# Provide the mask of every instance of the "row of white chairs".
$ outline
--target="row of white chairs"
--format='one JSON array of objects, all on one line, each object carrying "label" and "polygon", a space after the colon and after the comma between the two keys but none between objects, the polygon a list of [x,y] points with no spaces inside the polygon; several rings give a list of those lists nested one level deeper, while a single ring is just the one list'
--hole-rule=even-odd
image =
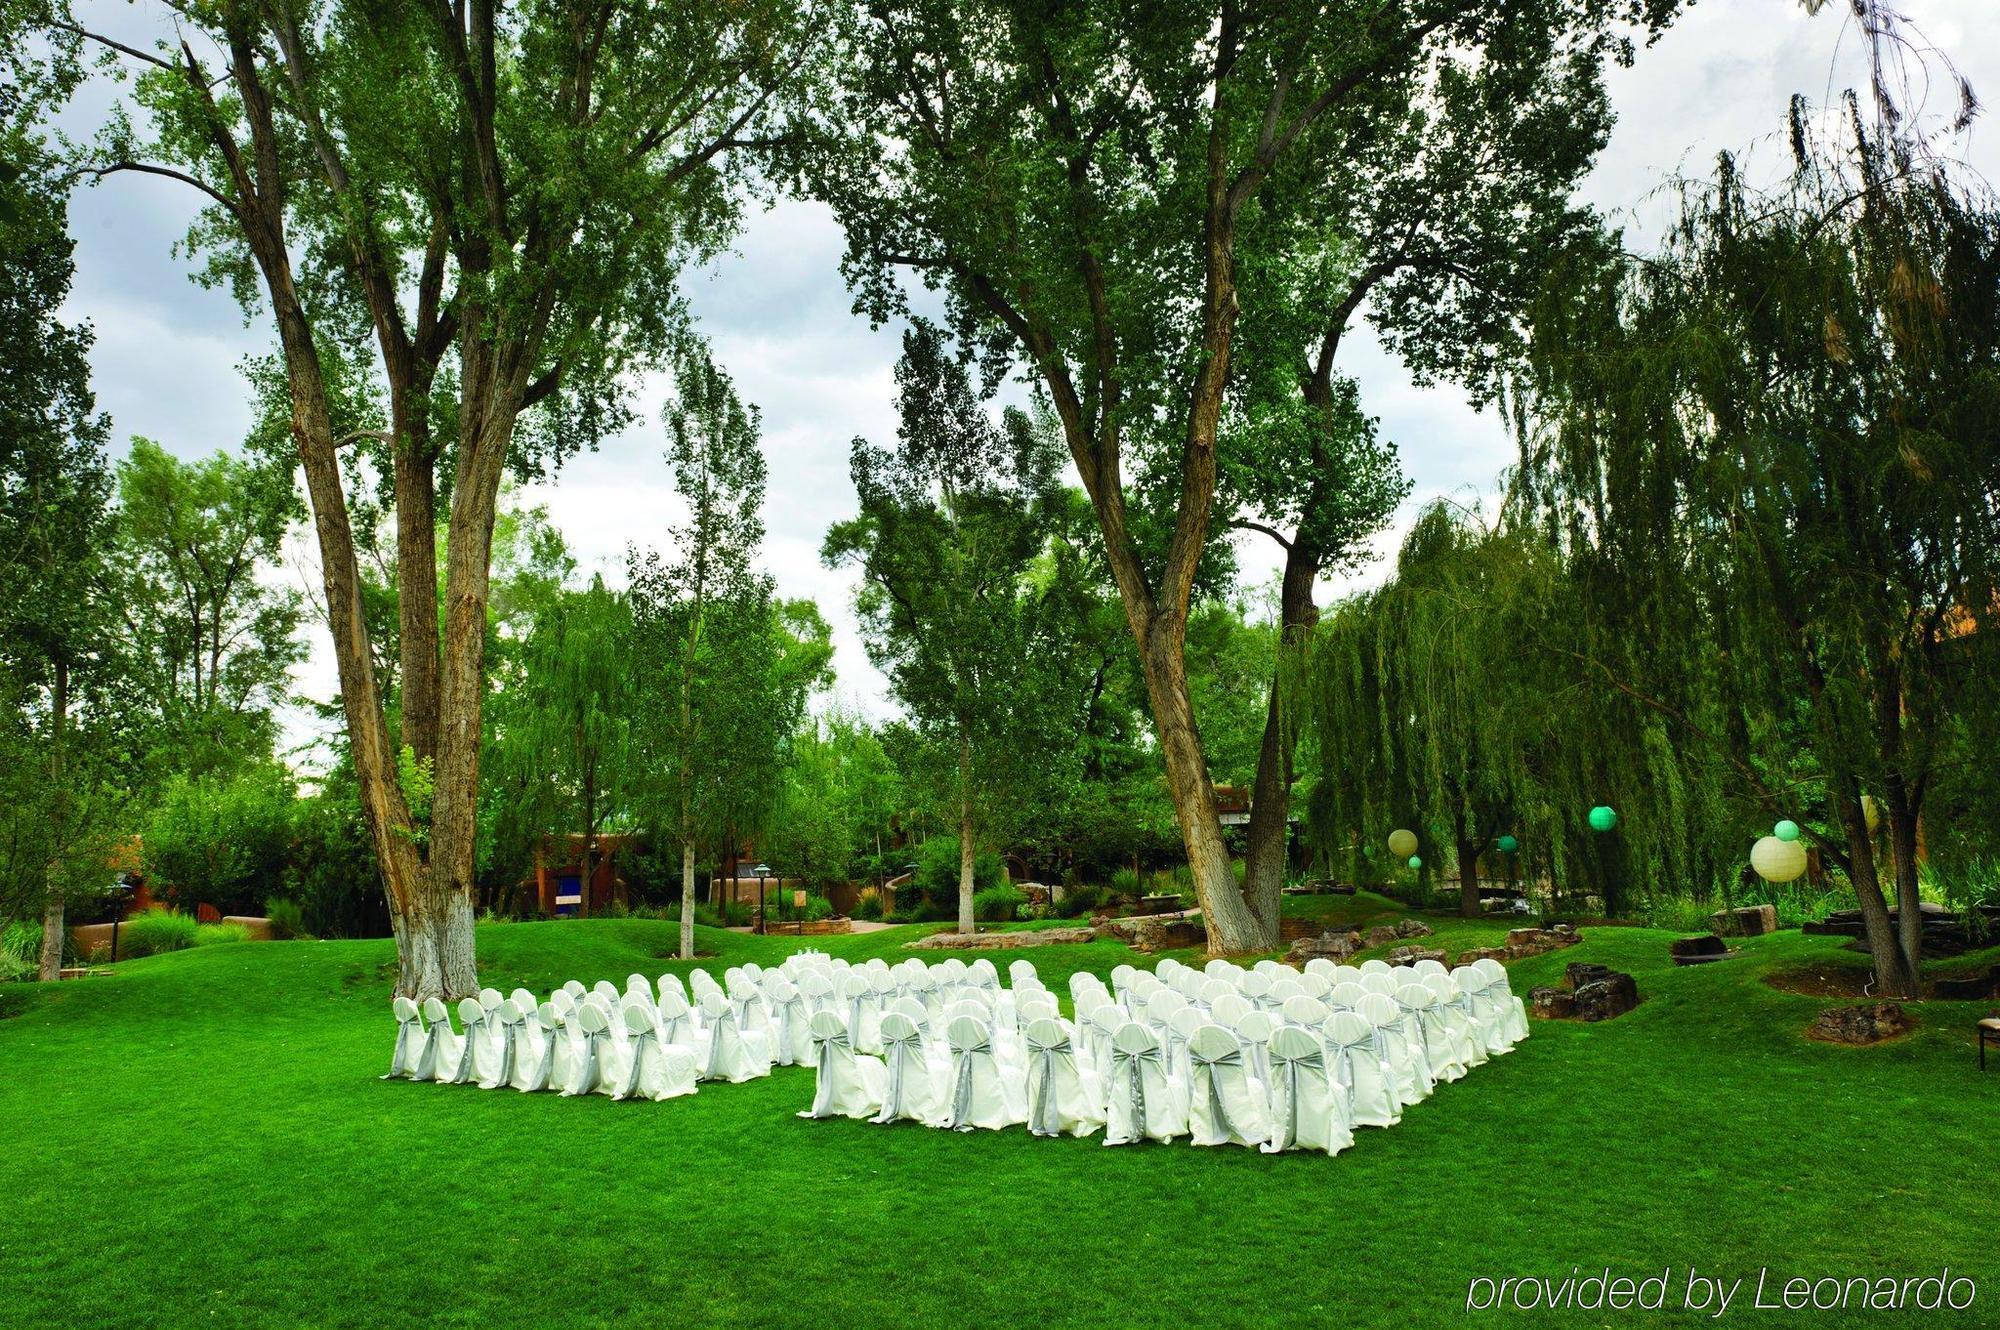
[{"label": "row of white chairs", "polygon": [[954,1005],[940,1026],[921,1004],[900,998],[876,1026],[880,1057],[857,1037],[854,1024],[839,1011],[816,1012],[810,1020],[817,1076],[813,1103],[800,1116],[908,1120],[959,1130],[1027,1125],[1036,1135],[1105,1133],[1106,1145],[1149,1139],[1339,1152],[1357,1126],[1393,1126],[1404,1109],[1526,1037],[1525,1011],[1509,987],[1504,967],[1490,960],[1450,971],[1434,961],[1399,970],[1379,961],[1349,968],[1315,961],[1303,976],[1269,961],[1249,970],[1221,960],[1197,971],[1168,958],[1152,973],[1121,965],[1112,972],[1113,988],[1086,971],[1070,979],[1075,1021],[1063,1021],[1027,962],[1015,962],[1012,1014],[989,1021],[975,1003]]}]

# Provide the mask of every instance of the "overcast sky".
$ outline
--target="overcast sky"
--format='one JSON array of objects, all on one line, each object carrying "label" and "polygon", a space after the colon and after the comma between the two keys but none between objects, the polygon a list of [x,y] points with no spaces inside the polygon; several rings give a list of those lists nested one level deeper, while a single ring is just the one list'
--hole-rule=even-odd
[{"label": "overcast sky", "polygon": [[[854,314],[837,270],[842,237],[824,208],[790,201],[750,216],[732,253],[686,280],[690,303],[743,395],[762,409],[770,470],[765,561],[783,595],[815,597],[836,628],[839,698],[874,715],[892,709],[851,622],[851,575],[821,568],[817,549],[829,523],[851,513],[855,502],[846,467],[852,437],[892,440],[896,329],[874,330]],[[125,174],[81,194],[72,205],[77,271],[70,306],[97,329],[93,361],[99,403],[113,418],[118,456],[138,433],[188,457],[238,445],[249,425],[240,362],[271,347],[266,323],[246,320],[226,293],[197,288],[172,250],[196,210],[191,192],[173,182]],[[1818,100],[1863,81],[1862,49],[1840,3],[1809,19],[1794,0],[1705,0],[1628,69],[1609,73],[1618,120],[1608,148],[1583,190],[1588,202],[1643,229],[1649,195],[1669,172],[1705,170],[1718,150],[1755,148],[1769,175],[1783,167],[1783,145],[1774,139],[1794,91]],[[1391,551],[1414,508],[1437,496],[1487,494],[1512,452],[1502,427],[1451,389],[1420,389],[1362,328],[1343,345],[1344,368],[1360,382],[1363,403],[1398,447],[1415,490],[1380,549]],[[675,509],[657,421],[665,383],[640,384],[641,423],[525,496],[546,506],[586,568],[621,576],[626,546],[655,544]],[[1901,7],[1985,97],[2000,97],[2000,5],[1986,0],[1902,0]],[[145,8],[104,0],[91,22],[127,40],[151,44]],[[1992,127],[1980,121],[1961,152],[1987,178],[2000,178]],[[66,119],[73,131],[101,120],[112,92],[87,87]],[[336,691],[328,651],[316,650],[299,686],[321,699]],[[1270,542],[1250,536],[1243,545],[1245,571],[1260,581],[1276,566]],[[1380,559],[1359,580],[1381,576]]]}]

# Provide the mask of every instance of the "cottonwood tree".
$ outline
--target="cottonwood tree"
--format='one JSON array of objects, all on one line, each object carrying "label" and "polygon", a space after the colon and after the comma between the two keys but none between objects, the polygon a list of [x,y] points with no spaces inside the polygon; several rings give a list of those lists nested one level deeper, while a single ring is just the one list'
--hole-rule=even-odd
[{"label": "cottonwood tree", "polygon": [[898,444],[893,452],[856,439],[850,467],[862,512],[830,529],[821,552],[828,565],[853,564],[863,578],[855,601],[870,658],[887,674],[891,691],[949,776],[948,808],[959,839],[958,926],[972,933],[976,856],[1006,810],[1052,766],[1063,746],[1046,733],[1060,696],[1048,687],[1041,594],[1031,581],[1032,566],[1046,544],[1057,487],[1058,448],[1023,412],[1009,411],[1000,425],[989,418],[963,364],[951,358],[940,330],[922,322],[907,334],[897,368]]},{"label": "cottonwood tree", "polygon": [[[1662,716],[1678,740],[1716,753],[1742,796],[1769,817],[1791,817],[1854,886],[1879,983],[1897,995],[1917,993],[1922,952],[1917,830],[1960,699],[1994,664],[2000,588],[2000,451],[2000,212],[1989,192],[1870,128],[1850,98],[1844,135],[1829,139],[1793,104],[1794,173],[1775,191],[1753,191],[1725,156],[1712,182],[1687,185],[1679,218],[1660,252],[1632,260],[1607,247],[1558,270],[1536,324],[1534,428],[1524,436],[1523,470],[1550,526],[1571,548],[1603,631],[1583,659],[1604,681]],[[1880,800],[1893,873],[1884,892],[1865,796]]]},{"label": "cottonwood tree", "polygon": [[[137,70],[138,125],[122,109],[86,169],[157,174],[186,183],[210,204],[189,238],[211,260],[205,276],[268,310],[277,328],[296,448],[311,506],[354,771],[391,901],[403,994],[458,996],[476,991],[472,902],[491,530],[503,475],[549,464],[626,420],[621,374],[660,358],[686,322],[675,280],[689,259],[711,253],[729,233],[746,187],[747,153],[775,146],[778,106],[822,44],[814,11],[786,3],[625,5],[608,0],[564,0],[507,12],[492,4],[224,1],[194,8],[172,4],[174,40],[146,48],[58,19],[58,35],[84,35]],[[392,733],[373,665],[342,448],[368,449],[397,510],[400,732]],[[364,436],[337,428],[330,384],[338,359],[372,355],[387,425]],[[419,827],[401,777],[411,770],[433,791],[427,825]],[[449,504],[443,598],[407,591],[438,584],[438,503]]]},{"label": "cottonwood tree", "polygon": [[771,579],[752,564],[764,531],[761,510],[766,478],[756,410],[740,402],[728,377],[704,355],[691,354],[678,367],[675,400],[668,406],[668,461],[687,512],[665,553],[633,550],[629,557],[636,693],[632,738],[638,809],[645,824],[680,851],[682,864],[680,956],[692,957],[697,856],[726,837],[754,832],[776,793],[783,743],[797,728],[808,695],[831,658],[822,620],[817,634],[787,631],[787,616],[773,598]]},{"label": "cottonwood tree", "polygon": [[302,615],[300,594],[271,576],[295,506],[290,473],[223,454],[183,463],[151,440],[134,438],[130,454],[117,469],[118,511],[115,527],[117,596],[137,672],[174,743],[176,764],[186,770],[211,770],[268,755],[275,735],[274,709],[288,701],[291,671],[305,653],[297,632]]},{"label": "cottonwood tree", "polygon": [[864,311],[884,319],[904,308],[903,272],[943,290],[955,330],[981,346],[994,370],[1020,363],[1055,414],[1092,506],[1143,673],[1163,765],[1213,950],[1246,951],[1272,945],[1275,932],[1235,885],[1186,676],[1183,640],[1201,563],[1222,518],[1217,492],[1239,319],[1258,297],[1261,268],[1293,282],[1301,260],[1360,233],[1360,226],[1311,226],[1344,203],[1339,193],[1289,183],[1341,181],[1345,166],[1422,151],[1420,105],[1458,69],[1539,64],[1574,48],[1588,52],[1614,21],[1660,22],[1669,0],[1515,0],[1482,6],[1432,0],[1392,4],[1192,5],[1166,10],[1109,3],[906,0],[852,5],[842,18],[840,146],[810,162],[809,187],[832,204],[849,234],[845,269]]}]

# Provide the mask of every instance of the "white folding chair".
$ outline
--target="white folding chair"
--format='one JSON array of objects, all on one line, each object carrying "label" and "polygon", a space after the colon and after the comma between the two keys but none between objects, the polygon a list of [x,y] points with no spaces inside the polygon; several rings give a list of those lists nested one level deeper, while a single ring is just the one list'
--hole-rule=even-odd
[{"label": "white folding chair", "polygon": [[881,1060],[854,1052],[845,1021],[836,1013],[822,1010],[809,1019],[814,1045],[815,1089],[812,1105],[798,1116],[809,1118],[845,1117],[863,1119],[874,1117],[882,1107],[886,1073]]},{"label": "white folding chair", "polygon": [[581,1035],[581,1049],[570,1080],[560,1092],[567,1098],[599,1092],[603,1084],[604,1060],[615,1044],[610,1037],[608,1021],[603,1009],[594,1002],[584,1002],[577,1005],[572,1020]]},{"label": "white folding chair", "polygon": [[772,1043],[773,1060],[776,1065],[809,1065],[812,1058],[810,1014],[800,989],[781,974],[772,973],[764,981],[765,998],[771,1012],[770,1038]]},{"label": "white folding chair", "polygon": [[1434,1081],[1450,1082],[1462,1079],[1467,1071],[1463,1056],[1463,1041],[1455,1036],[1437,1005],[1437,998],[1432,989],[1422,983],[1412,982],[1400,986],[1393,996],[1398,1005],[1406,1012],[1420,1039]]},{"label": "white folding chair", "polygon": [[1274,1030],[1270,1044],[1273,1072],[1270,1100],[1272,1108],[1268,1138],[1262,1148],[1271,1154],[1293,1149],[1322,1150],[1332,1156],[1353,1143],[1352,1118],[1347,1095],[1328,1066],[1324,1045],[1317,1031],[1289,1024]]},{"label": "white folding chair", "polygon": [[1091,1076],[1078,1066],[1068,1031],[1053,1017],[1038,1017],[1029,1021],[1024,1031],[1028,1057],[1027,1106],[1030,1131],[1037,1136],[1089,1135],[1103,1125],[1102,1090],[1091,1083]]},{"label": "white folding chair", "polygon": [[415,1079],[427,1040],[417,1003],[403,996],[395,996],[392,1001],[392,1011],[396,1019],[397,1029],[390,1070],[381,1079],[404,1077]]},{"label": "white folding chair", "polygon": [[1252,1011],[1244,1014],[1232,1030],[1242,1044],[1251,1076],[1268,1089],[1270,1078],[1269,1042],[1277,1025],[1272,1013],[1265,1011]]},{"label": "white folding chair", "polygon": [[1337,1010],[1356,1010],[1370,991],[1357,982],[1346,981],[1335,985],[1331,991],[1328,999],[1330,1007]]},{"label": "white folding chair", "polygon": [[1332,1081],[1346,1093],[1352,1125],[1390,1127],[1400,1121],[1400,1102],[1394,1088],[1394,1072],[1384,1058],[1379,1029],[1358,1011],[1335,1011],[1325,1025],[1327,1057]]},{"label": "white folding chair", "polygon": [[697,1093],[697,1059],[684,1045],[664,1044],[660,1041],[657,1021],[650,1002],[635,994],[623,1007],[623,1016],[630,1042],[630,1051],[613,1097],[620,1100],[637,1097],[657,1101]]},{"label": "white folding chair", "polygon": [[1393,967],[1386,961],[1379,958],[1372,958],[1362,962],[1358,968],[1363,975],[1372,974],[1388,974]]},{"label": "white folding chair", "polygon": [[706,1080],[724,1080],[737,1083],[768,1076],[771,1068],[767,1048],[761,1036],[740,1029],[732,1003],[721,993],[710,989],[701,999],[701,1009],[706,1029],[707,1052],[700,1060],[700,1077]]},{"label": "white folding chair", "polygon": [[998,1129],[1026,1121],[1025,1097],[1003,1078],[999,1061],[994,1054],[990,1027],[974,1017],[963,1015],[952,1018],[945,1030],[951,1050],[951,1072],[947,1102],[941,1114],[940,1125],[955,1130]]},{"label": "white folding chair", "polygon": [[525,1033],[525,1014],[511,998],[502,1001],[489,1018],[497,1024],[499,1052],[489,1075],[478,1082],[481,1089],[511,1088],[515,1082],[520,1064],[526,1059],[521,1051]]},{"label": "white folding chair", "polygon": [[1394,1076],[1394,1091],[1400,1108],[1416,1104],[1429,1097],[1435,1087],[1435,1080],[1427,1059],[1422,1032],[1413,1012],[1390,995],[1370,993],[1355,1010],[1377,1028],[1382,1056]]},{"label": "white folding chair", "polygon": [[1474,962],[1472,968],[1485,978],[1485,997],[1498,1007],[1500,1029],[1508,1047],[1528,1036],[1529,1030],[1525,1007],[1521,999],[1513,995],[1507,970],[1503,964],[1493,958],[1485,957]]},{"label": "white folding chair", "polygon": [[1187,1109],[1185,1099],[1170,1079],[1159,1036],[1143,1023],[1129,1021],[1119,1026],[1112,1039],[1112,1061],[1107,1093],[1106,1146],[1121,1145],[1146,1140],[1168,1141],[1187,1133]]},{"label": "white folding chair", "polygon": [[[879,1112],[872,1119],[880,1124],[903,1120],[936,1123],[941,1116],[941,1095],[937,1077],[925,1048],[922,1030],[917,1021],[905,1013],[892,1009],[881,1018],[880,1031],[884,1046],[885,1083]],[[898,998],[897,1005],[911,1001]],[[920,1010],[921,1003],[910,1003]]]},{"label": "white folding chair", "polygon": [[445,1084],[479,1084],[491,1063],[491,1042],[486,1030],[486,1013],[478,997],[469,997],[460,1001],[458,1010],[462,1029],[455,1064],[444,1074],[435,1078]]},{"label": "white folding chair", "polygon": [[[1488,1046],[1489,1031],[1481,1019],[1471,994],[1461,990],[1457,978],[1451,973],[1427,972],[1421,980],[1434,996],[1436,1016],[1444,1026],[1461,1064],[1467,1072],[1487,1062],[1490,1057]],[[1476,985],[1479,981],[1476,973],[1468,969],[1464,972]]]},{"label": "white folding chair", "polygon": [[1198,1026],[1188,1038],[1188,1055],[1190,1060],[1189,1121],[1191,1142],[1196,1145],[1259,1145],[1266,1137],[1264,1087],[1250,1076],[1238,1036],[1221,1026],[1210,1023]]},{"label": "white folding chair", "polygon": [[540,1038],[535,1058],[525,1075],[517,1083],[517,1089],[526,1092],[540,1092],[565,1085],[572,1072],[569,1040],[563,1031],[557,1007],[552,1001],[540,1004],[536,1011],[535,1018]]}]

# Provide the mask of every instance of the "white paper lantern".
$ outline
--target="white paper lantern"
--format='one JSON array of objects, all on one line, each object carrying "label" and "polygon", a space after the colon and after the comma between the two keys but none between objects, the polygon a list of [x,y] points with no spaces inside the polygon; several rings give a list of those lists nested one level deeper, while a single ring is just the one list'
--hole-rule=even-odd
[{"label": "white paper lantern", "polygon": [[1753,869],[1766,880],[1775,883],[1787,883],[1799,878],[1806,871],[1808,859],[1805,847],[1801,842],[1781,840],[1773,835],[1767,835],[1756,841],[1751,850],[1750,859]]},{"label": "white paper lantern", "polygon": [[1879,829],[1882,814],[1879,802],[1871,795],[1862,795],[1862,806],[1866,828],[1871,836]]},{"label": "white paper lantern", "polygon": [[1406,859],[1418,851],[1418,839],[1414,832],[1406,829],[1393,830],[1388,838],[1388,847],[1394,857]]}]

